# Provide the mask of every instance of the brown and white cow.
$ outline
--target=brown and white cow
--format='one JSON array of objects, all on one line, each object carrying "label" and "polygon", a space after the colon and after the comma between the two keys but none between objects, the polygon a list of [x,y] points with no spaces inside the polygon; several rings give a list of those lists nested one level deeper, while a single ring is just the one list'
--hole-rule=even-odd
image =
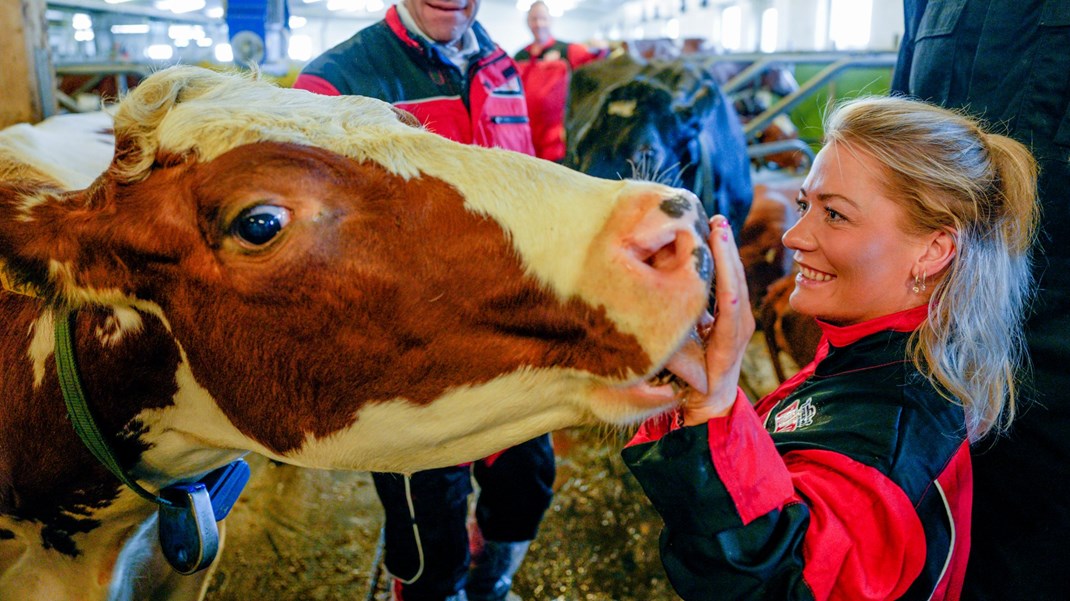
[{"label": "brown and white cow", "polygon": [[[156,72],[124,99],[115,117],[115,156],[108,169],[85,190],[68,192],[37,177],[0,181],[0,254],[10,278],[35,290],[37,298],[0,291],[2,383],[0,387],[0,599],[95,600],[149,597],[131,589],[142,550],[153,550],[155,506],[134,494],[95,460],[73,432],[60,393],[54,359],[54,310],[73,310],[74,347],[89,406],[127,473],[150,491],[198,477],[248,451],[302,467],[406,472],[472,460],[548,431],[588,421],[629,422],[669,408],[679,401],[679,382],[659,386],[647,381],[667,366],[691,386],[705,387],[705,374],[694,332],[705,311],[711,268],[705,216],[689,192],[649,183],[596,179],[517,153],[459,145],[413,126],[407,116],[378,101],[357,97],[325,97],[189,66]],[[170,591],[154,591],[154,599],[196,598],[204,594],[204,571]]]}]

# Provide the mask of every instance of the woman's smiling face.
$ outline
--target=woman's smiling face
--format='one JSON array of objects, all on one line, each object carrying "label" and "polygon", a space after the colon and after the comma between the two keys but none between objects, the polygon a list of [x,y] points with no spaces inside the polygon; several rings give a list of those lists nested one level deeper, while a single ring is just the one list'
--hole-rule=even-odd
[{"label": "woman's smiling face", "polygon": [[797,201],[801,219],[783,235],[783,243],[794,252],[793,257],[800,269],[790,303],[795,310],[837,325],[850,325],[925,304],[929,296],[912,292],[917,261],[924,253],[931,237],[905,233],[906,215],[900,206],[888,198],[878,178],[882,166],[871,157],[833,142],[820,151],[800,191]]}]

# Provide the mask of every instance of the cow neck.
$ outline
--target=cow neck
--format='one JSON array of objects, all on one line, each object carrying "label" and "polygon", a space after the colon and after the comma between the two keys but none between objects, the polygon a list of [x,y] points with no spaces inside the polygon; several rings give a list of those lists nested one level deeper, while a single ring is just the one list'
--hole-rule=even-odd
[{"label": "cow neck", "polygon": [[75,313],[71,311],[54,310],[53,315],[55,326],[55,359],[60,386],[74,430],[96,459],[124,484],[146,500],[161,506],[173,507],[174,503],[147,490],[141,486],[122,469],[114,451],[105,439],[99,427],[94,420],[86,402],[75,359],[71,331],[71,326]]}]

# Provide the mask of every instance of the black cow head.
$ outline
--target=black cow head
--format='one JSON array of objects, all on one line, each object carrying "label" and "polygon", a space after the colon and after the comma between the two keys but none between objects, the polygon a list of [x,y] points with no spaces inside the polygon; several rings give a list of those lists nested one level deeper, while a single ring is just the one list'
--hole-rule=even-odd
[{"label": "black cow head", "polygon": [[631,178],[657,181],[691,190],[701,198],[708,214],[723,213],[738,232],[749,209],[752,194],[746,146],[738,117],[711,73],[696,63],[683,60],[642,62],[628,56],[589,64],[576,71],[572,81],[566,128],[568,147],[566,165],[588,174],[609,179]]}]

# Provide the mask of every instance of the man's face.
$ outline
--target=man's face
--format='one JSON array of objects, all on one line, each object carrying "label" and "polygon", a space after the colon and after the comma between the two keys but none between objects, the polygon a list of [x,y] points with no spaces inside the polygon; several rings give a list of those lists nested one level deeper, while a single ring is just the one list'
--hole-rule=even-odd
[{"label": "man's face", "polygon": [[541,4],[536,4],[531,7],[528,14],[527,22],[535,40],[538,44],[543,44],[549,41],[552,36],[550,28],[551,26],[551,19],[549,11],[545,5]]},{"label": "man's face", "polygon": [[476,17],[480,0],[404,0],[405,6],[420,29],[433,40],[442,44],[450,44],[458,41],[471,26]]}]

